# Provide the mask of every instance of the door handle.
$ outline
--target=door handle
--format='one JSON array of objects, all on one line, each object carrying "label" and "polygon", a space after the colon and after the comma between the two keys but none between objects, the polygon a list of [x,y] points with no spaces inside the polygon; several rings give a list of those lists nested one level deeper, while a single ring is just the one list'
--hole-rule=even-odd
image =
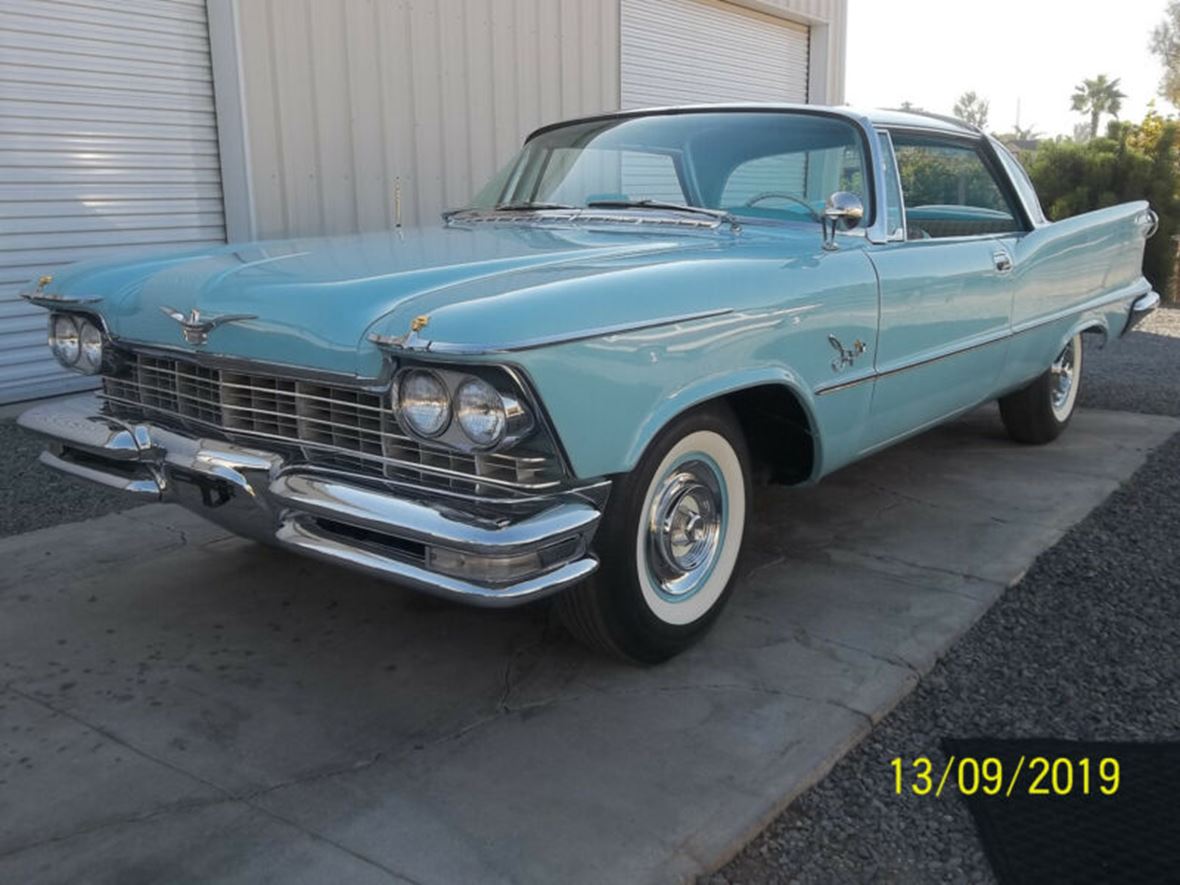
[{"label": "door handle", "polygon": [[1010,272],[1013,266],[1013,261],[1011,255],[1004,251],[998,251],[993,254],[994,265],[996,270],[1001,273]]}]

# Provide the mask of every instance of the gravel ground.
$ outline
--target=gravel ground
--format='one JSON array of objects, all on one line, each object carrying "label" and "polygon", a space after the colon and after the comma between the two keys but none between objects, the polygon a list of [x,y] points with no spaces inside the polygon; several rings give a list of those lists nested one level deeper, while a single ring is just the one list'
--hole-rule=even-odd
[{"label": "gravel ground", "polygon": [[[1003,597],[863,743],[837,764],[826,778],[803,795],[707,884],[994,882],[966,808],[950,790],[940,799],[894,794],[891,758],[926,755],[941,764],[940,740],[945,737],[1048,737],[1084,740],[1174,740],[1180,738],[1180,550],[1174,538],[1180,519],[1180,434],[1156,451],[1133,478],[1034,564],[1023,580]],[[1159,310],[1141,330],[1103,352],[1087,346],[1081,406],[1180,415],[1180,310]]]},{"label": "gravel ground", "polygon": [[0,537],[20,533],[61,523],[87,519],[142,503],[95,485],[73,481],[37,463],[37,457],[44,447],[40,440],[17,426],[14,419],[0,419]]}]

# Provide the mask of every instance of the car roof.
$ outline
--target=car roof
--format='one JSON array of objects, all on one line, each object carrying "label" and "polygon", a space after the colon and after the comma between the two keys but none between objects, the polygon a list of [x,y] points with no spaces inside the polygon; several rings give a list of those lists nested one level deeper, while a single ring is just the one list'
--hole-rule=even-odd
[{"label": "car roof", "polygon": [[877,126],[888,127],[931,129],[963,135],[977,136],[982,134],[981,130],[972,124],[951,116],[916,110],[884,109],[873,109],[862,111],[852,111],[866,118]]},{"label": "car roof", "polygon": [[789,111],[832,114],[854,119],[866,120],[876,126],[934,130],[962,135],[977,136],[983,133],[976,127],[953,117],[924,112],[883,109],[858,109],[847,106],[829,106],[813,104],[757,102],[693,104],[621,110],[555,122],[541,127],[530,133],[527,140],[552,129],[576,123],[657,115],[703,112],[761,111]]}]

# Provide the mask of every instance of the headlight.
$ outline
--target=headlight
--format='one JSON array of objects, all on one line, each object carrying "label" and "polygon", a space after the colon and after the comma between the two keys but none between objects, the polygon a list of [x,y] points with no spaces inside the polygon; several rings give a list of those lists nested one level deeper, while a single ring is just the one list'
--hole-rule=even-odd
[{"label": "headlight", "polygon": [[455,398],[457,419],[461,430],[477,445],[483,447],[493,446],[502,440],[506,431],[508,419],[504,403],[498,392],[486,382],[475,378],[469,378],[460,385]]},{"label": "headlight", "polygon": [[440,435],[450,423],[451,411],[448,390],[439,377],[432,372],[424,370],[411,370],[402,375],[396,390],[398,416],[405,421],[411,431],[423,437],[430,438]]},{"label": "headlight", "polygon": [[85,319],[78,319],[77,324],[79,331],[78,335],[80,346],[80,352],[76,365],[77,369],[87,374],[97,374],[101,371],[103,364],[103,336],[101,330],[93,323]]},{"label": "headlight", "polygon": [[67,315],[57,315],[51,319],[50,325],[49,344],[54,355],[60,363],[68,368],[75,368],[79,358],[80,350],[79,329],[74,319]]}]

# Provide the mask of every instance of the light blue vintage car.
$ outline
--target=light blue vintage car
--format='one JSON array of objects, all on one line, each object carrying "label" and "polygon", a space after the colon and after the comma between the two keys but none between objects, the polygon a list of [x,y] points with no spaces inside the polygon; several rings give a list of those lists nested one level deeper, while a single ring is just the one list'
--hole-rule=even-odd
[{"label": "light blue vintage car", "polygon": [[623,112],[544,127],[474,201],[431,227],[336,238],[264,242],[79,264],[40,279],[26,298],[51,310],[49,344],[63,365],[102,378],[99,393],[33,407],[20,422],[51,440],[41,461],[52,468],[151,500],[176,500],[236,532],[442,596],[496,607],[553,595],[570,631],[598,648],[643,663],[666,659],[701,637],[730,595],[754,482],[810,483],[866,455],[998,397],[1005,426],[1020,443],[1049,443],[1069,424],[1080,382],[1083,332],[1117,339],[1160,300],[1141,273],[1144,242],[1157,221],[1146,203],[1129,203],[1050,224],[1019,164],[999,143],[963,123],[925,115],[785,105],[736,105]]}]

